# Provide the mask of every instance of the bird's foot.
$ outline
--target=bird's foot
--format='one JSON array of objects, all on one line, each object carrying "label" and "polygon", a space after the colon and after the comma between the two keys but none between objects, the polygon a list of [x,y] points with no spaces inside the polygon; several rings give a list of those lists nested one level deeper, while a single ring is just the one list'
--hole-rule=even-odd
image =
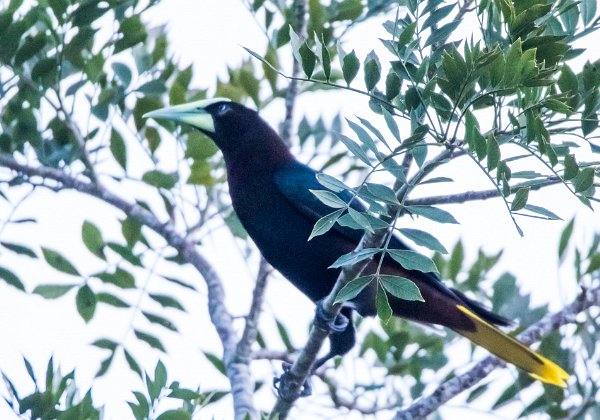
[{"label": "bird's foot", "polygon": [[299,389],[299,392],[292,389],[296,381],[291,372],[291,364],[284,362],[282,366],[284,373],[279,377],[275,377],[273,380],[273,386],[277,391],[280,398],[286,401],[293,401],[300,397],[306,397],[312,395],[312,384],[309,376],[304,383]]},{"label": "bird's foot", "polygon": [[333,333],[340,333],[345,331],[350,321],[345,315],[339,313],[334,317],[329,314],[323,307],[323,302],[321,301],[316,304],[316,315],[314,323],[316,327],[329,331]]}]

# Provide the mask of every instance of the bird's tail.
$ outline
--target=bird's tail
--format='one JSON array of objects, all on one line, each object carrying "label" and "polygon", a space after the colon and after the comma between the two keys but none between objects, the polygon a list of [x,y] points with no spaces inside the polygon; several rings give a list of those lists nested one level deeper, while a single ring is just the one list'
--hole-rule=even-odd
[{"label": "bird's tail", "polygon": [[462,305],[457,305],[457,308],[469,318],[475,325],[475,330],[463,330],[456,328],[455,331],[475,343],[483,347],[500,358],[526,371],[530,376],[543,382],[555,385],[561,387],[566,387],[566,380],[570,377],[563,369],[553,362],[538,354],[514,338],[506,334],[491,324],[481,318],[473,312]]}]

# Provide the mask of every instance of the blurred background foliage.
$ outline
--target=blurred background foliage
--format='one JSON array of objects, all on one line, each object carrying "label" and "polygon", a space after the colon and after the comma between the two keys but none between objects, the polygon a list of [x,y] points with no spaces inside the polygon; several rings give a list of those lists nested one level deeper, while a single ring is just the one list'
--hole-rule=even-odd
[{"label": "blurred background foliage", "polygon": [[[423,217],[439,223],[457,223],[453,215],[440,207],[445,201],[396,200],[399,189],[410,191],[427,184],[453,185],[470,192],[470,180],[430,175],[410,184],[405,168],[413,175],[450,147],[477,166],[520,232],[519,221],[528,216],[558,221],[551,202],[530,204],[530,191],[561,183],[583,205],[592,208],[598,200],[598,125],[600,62],[592,52],[578,47],[578,41],[595,34],[600,24],[596,1],[486,0],[475,2],[359,0],[306,1],[306,28],[295,31],[298,2],[258,0],[244,2],[267,37],[262,51],[247,50],[239,65],[228,69],[227,77],[199,86],[193,83],[194,67],[180,67],[171,50],[164,27],[148,27],[144,15],[157,1],[115,0],[41,0],[37,2],[13,0],[0,2],[0,149],[3,167],[12,160],[43,170],[50,168],[120,193],[169,223],[200,246],[213,230],[226,225],[244,255],[256,253],[230,206],[223,163],[215,145],[199,132],[167,122],[149,122],[141,116],[155,108],[221,95],[260,109],[282,105],[292,79],[298,80],[298,94],[350,90],[372,108],[368,115],[344,121],[341,115],[315,119],[298,112],[291,148],[316,168],[335,174],[336,178],[323,178],[323,186],[336,192],[346,188],[370,207],[365,213],[352,212],[321,196],[333,209],[327,225],[313,233],[322,235],[335,222],[370,232],[391,228],[395,222],[385,221],[388,205],[400,206],[404,217]],[[129,345],[137,339],[159,352],[166,352],[164,330],[178,333],[175,315],[187,311],[180,300],[181,293],[198,293],[197,285],[169,273],[188,262],[132,214],[119,217],[122,237],[107,237],[93,214],[81,227],[81,243],[97,261],[88,267],[55,250],[49,237],[17,242],[2,239],[3,230],[37,222],[35,218],[15,218],[19,206],[44,188],[61,191],[62,183],[5,169],[0,174],[2,209],[0,232],[0,285],[71,304],[85,322],[102,315],[104,306],[122,311],[124,322],[136,313],[124,339],[101,336],[89,344],[106,352],[96,376],[107,375],[116,356],[124,358],[141,387],[125,396],[134,418],[185,419],[227,396],[228,390],[215,387],[206,376],[196,389],[187,389],[170,380],[164,363],[143,367]],[[462,368],[450,363],[451,339],[428,329],[380,314],[384,321],[379,328],[362,327],[359,354],[382,374],[340,382],[333,367],[319,373],[328,406],[371,415],[407,404]],[[522,397],[521,416],[542,412],[552,418],[600,418],[598,379],[598,308],[575,324],[543,339],[540,349],[576,377],[565,391],[546,387],[521,374],[501,391],[489,380],[469,391],[467,401],[485,400],[493,411]],[[461,241],[448,251],[427,231],[399,229],[397,233],[429,251],[443,279],[525,327],[538,320],[549,310],[545,305],[535,307],[514,276],[493,269],[503,255],[487,255],[482,251],[469,263]],[[93,389],[79,388],[73,372],[63,375],[51,358],[45,373],[34,371],[25,354],[24,362],[36,391],[25,395],[18,384],[4,374],[4,400],[17,414],[46,419],[100,418],[102,409],[93,402]],[[574,265],[570,288],[599,285],[599,234],[587,248],[576,248],[570,243],[574,219],[565,228],[558,250],[560,260],[571,254]],[[363,58],[342,41],[355,26],[384,16],[384,38],[373,38],[373,51]],[[287,329],[293,320],[276,320],[279,337],[258,336],[255,356],[266,355],[280,338],[286,349],[277,358],[286,359],[302,345],[291,341]],[[59,284],[19,278],[13,265],[23,263],[49,266],[65,275]],[[217,376],[227,373],[218,355],[206,352]],[[146,287],[150,279],[162,283],[164,292],[153,292]],[[268,376],[256,378],[256,390],[271,382]],[[400,380],[401,391],[389,384]],[[350,356],[336,364],[352,363]],[[348,257],[343,266],[358,261]]]}]

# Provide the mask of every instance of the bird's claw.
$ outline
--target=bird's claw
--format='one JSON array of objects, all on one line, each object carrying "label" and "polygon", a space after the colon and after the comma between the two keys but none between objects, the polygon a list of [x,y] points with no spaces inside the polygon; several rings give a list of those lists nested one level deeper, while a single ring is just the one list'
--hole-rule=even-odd
[{"label": "bird's claw", "polygon": [[294,380],[290,381],[291,377],[291,364],[284,362],[282,362],[283,374],[279,377],[275,377],[273,380],[273,386],[277,391],[280,398],[286,401],[292,401],[299,397],[306,397],[312,395],[312,384],[309,376],[301,387],[299,394],[296,395],[291,389],[291,384]]},{"label": "bird's claw", "polygon": [[328,313],[324,310],[322,302],[318,302],[316,308],[316,315],[314,323],[317,327],[327,330],[333,333],[340,333],[346,330],[350,321],[346,316],[340,313],[333,317]]}]

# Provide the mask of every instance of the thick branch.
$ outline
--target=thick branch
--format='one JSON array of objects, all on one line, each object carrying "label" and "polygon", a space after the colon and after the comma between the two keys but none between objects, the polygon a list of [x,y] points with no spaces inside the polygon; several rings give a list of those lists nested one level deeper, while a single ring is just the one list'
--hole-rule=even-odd
[{"label": "thick branch", "polygon": [[[476,384],[499,366],[505,366],[505,362],[494,356],[488,356],[477,364],[466,373],[455,377],[442,384],[432,394],[417,401],[408,407],[400,410],[396,413],[395,420],[412,420],[424,418],[438,409],[445,403],[460,393]],[[583,290],[574,301],[555,313],[549,314],[529,327],[516,337],[528,346],[537,341],[564,325],[575,322],[575,316],[590,307],[600,305],[600,286],[592,289]]]},{"label": "thick branch", "polygon": [[8,168],[28,177],[40,177],[58,182],[64,188],[72,189],[95,197],[117,208],[162,236],[168,244],[178,251],[186,260],[195,267],[207,283],[209,312],[212,322],[216,328],[224,348],[224,359],[229,380],[231,384],[236,419],[243,419],[248,415],[258,417],[253,407],[252,394],[253,385],[250,376],[248,365],[243,363],[236,363],[235,356],[237,342],[233,326],[233,318],[224,305],[224,292],[221,279],[210,263],[197,251],[196,246],[176,231],[170,222],[163,223],[151,212],[114,194],[103,187],[83,179],[79,179],[60,170],[43,166],[35,167],[17,162],[11,155],[0,153],[0,166]]}]

